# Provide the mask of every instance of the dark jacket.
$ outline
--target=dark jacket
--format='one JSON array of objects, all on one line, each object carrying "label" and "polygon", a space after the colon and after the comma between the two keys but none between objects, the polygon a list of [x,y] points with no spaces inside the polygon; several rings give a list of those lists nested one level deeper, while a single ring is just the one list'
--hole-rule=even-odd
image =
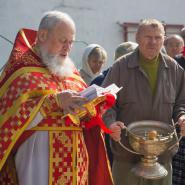
[{"label": "dark jacket", "polygon": [[110,68],[107,69],[102,72],[103,73],[98,76],[93,80],[92,81],[90,84],[90,85],[95,84],[101,86],[103,81],[104,81],[105,78]]}]

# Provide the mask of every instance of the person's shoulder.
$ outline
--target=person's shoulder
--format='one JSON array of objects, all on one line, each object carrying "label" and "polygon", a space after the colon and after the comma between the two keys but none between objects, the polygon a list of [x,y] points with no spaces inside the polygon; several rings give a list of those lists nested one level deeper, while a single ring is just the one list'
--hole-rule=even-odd
[{"label": "person's shoulder", "polygon": [[127,68],[128,67],[128,63],[132,61],[135,61],[137,58],[137,52],[135,49],[134,51],[124,55],[117,59],[113,65],[114,68],[114,66],[119,67],[117,66],[122,67],[126,67]]},{"label": "person's shoulder", "polygon": [[185,69],[185,59],[183,55],[179,55],[175,57],[175,59],[182,68]]},{"label": "person's shoulder", "polygon": [[177,55],[174,59],[177,61],[185,61],[185,59],[183,55],[181,54],[179,55]]},{"label": "person's shoulder", "polygon": [[182,71],[183,69],[183,68],[179,63],[178,61],[171,57],[165,54],[164,53],[163,58],[165,61],[168,67],[172,70],[178,71]]},{"label": "person's shoulder", "polygon": [[177,61],[173,58],[166,54],[162,53],[161,54],[161,55],[163,59],[168,65],[173,65],[171,66],[177,65]]}]

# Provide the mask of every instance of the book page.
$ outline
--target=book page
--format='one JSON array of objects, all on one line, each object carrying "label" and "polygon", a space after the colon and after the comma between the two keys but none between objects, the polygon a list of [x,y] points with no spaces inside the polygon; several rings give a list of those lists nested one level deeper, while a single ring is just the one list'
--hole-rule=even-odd
[{"label": "book page", "polygon": [[115,95],[123,88],[121,87],[119,88],[116,84],[112,84],[105,88],[101,87],[97,85],[94,84],[90,86],[85,89],[79,93],[81,96],[85,97],[90,101],[99,96],[101,96],[106,93],[110,93],[114,95]]}]

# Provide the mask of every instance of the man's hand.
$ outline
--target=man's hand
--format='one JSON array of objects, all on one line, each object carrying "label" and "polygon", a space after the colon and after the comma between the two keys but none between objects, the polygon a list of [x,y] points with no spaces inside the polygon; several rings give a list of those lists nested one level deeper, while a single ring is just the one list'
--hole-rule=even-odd
[{"label": "man's hand", "polygon": [[185,136],[185,115],[183,115],[179,117],[178,121],[179,127],[180,125],[180,132],[181,136]]},{"label": "man's hand", "polygon": [[59,102],[59,105],[60,107],[64,112],[65,113],[75,114],[77,110],[83,110],[85,109],[82,105],[86,103],[87,101],[87,99],[81,96],[76,92],[72,91],[64,91],[59,94],[57,94],[57,98]]},{"label": "man's hand", "polygon": [[120,141],[121,139],[121,130],[125,127],[123,122],[117,121],[113,123],[112,123],[109,128],[112,132],[110,135],[110,137],[116,141]]}]

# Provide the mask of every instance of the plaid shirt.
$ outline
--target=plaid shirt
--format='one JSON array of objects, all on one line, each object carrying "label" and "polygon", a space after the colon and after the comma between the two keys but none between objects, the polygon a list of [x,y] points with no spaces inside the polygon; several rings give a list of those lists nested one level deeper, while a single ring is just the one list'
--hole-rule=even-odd
[{"label": "plaid shirt", "polygon": [[185,138],[182,138],[180,142],[179,149],[175,156],[174,156],[172,165],[173,167],[173,185],[185,185]]}]

